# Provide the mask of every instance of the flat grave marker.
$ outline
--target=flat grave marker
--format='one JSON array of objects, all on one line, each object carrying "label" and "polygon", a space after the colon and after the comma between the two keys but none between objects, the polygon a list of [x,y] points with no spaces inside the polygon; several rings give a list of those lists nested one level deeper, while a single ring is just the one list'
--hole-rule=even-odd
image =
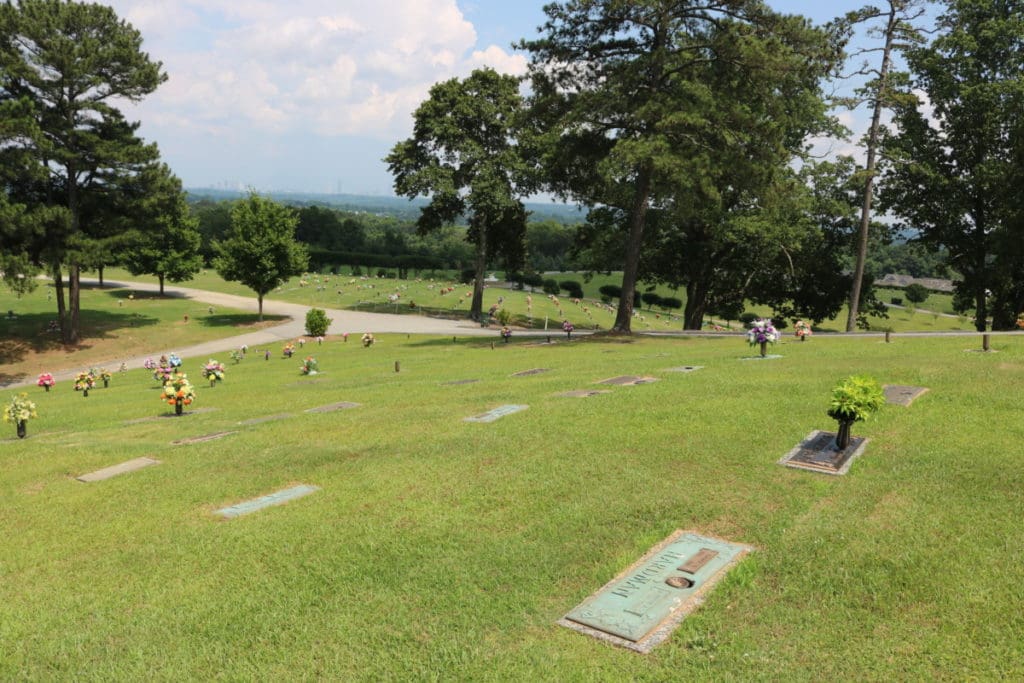
[{"label": "flat grave marker", "polygon": [[622,386],[633,386],[651,383],[658,381],[658,378],[647,376],[619,376],[602,380],[595,382],[596,384]]},{"label": "flat grave marker", "polygon": [[323,406],[307,409],[303,412],[310,413],[325,413],[358,407],[362,404],[343,401]]},{"label": "flat grave marker", "polygon": [[668,368],[667,371],[674,372],[688,373],[703,369],[703,366],[677,366],[679,367]]},{"label": "flat grave marker", "polygon": [[845,475],[855,459],[862,454],[869,440],[863,437],[851,437],[850,442],[846,449],[840,451],[835,448],[836,433],[814,430],[801,443],[780,459],[777,463],[790,467],[834,475]]},{"label": "flat grave marker", "polygon": [[146,457],[138,458],[82,475],[76,478],[79,481],[89,483],[109,479],[116,476],[148,467],[154,465],[160,464],[160,461]]},{"label": "flat grave marker", "polygon": [[223,431],[195,437],[190,437],[178,440],[172,442],[172,445],[184,445],[198,443],[215,440],[236,433],[235,431]]},{"label": "flat grave marker", "polygon": [[753,548],[749,546],[680,530],[650,550],[639,560],[610,581],[556,623],[625,648],[645,654],[666,639],[685,617],[697,607],[715,584]]},{"label": "flat grave marker", "polygon": [[455,380],[443,382],[442,385],[447,386],[457,386],[470,384],[479,382],[479,379],[464,379],[462,380]]},{"label": "flat grave marker", "polygon": [[122,424],[126,426],[136,424],[162,420],[166,419],[175,418],[212,412],[219,410],[215,407],[204,407],[186,411],[179,416],[172,412],[153,416],[144,417],[123,421]]},{"label": "flat grave marker", "polygon": [[510,404],[500,406],[485,413],[476,416],[464,418],[464,422],[490,423],[502,417],[528,409],[529,406],[523,405]]},{"label": "flat grave marker", "polygon": [[598,395],[612,393],[607,390],[574,390],[557,394],[555,395],[558,397],[583,398],[592,397]]},{"label": "flat grave marker", "polygon": [[764,356],[748,356],[740,358],[740,360],[745,361],[758,361],[779,359],[783,357],[782,355],[774,354],[767,354]]},{"label": "flat grave marker", "polygon": [[887,403],[904,406],[909,406],[919,397],[928,391],[928,388],[922,387],[903,385],[887,385],[882,386]]},{"label": "flat grave marker", "polygon": [[216,510],[215,513],[227,518],[232,518],[248,514],[267,507],[279,505],[305,496],[317,491],[319,487],[307,485],[298,485],[271,494]]},{"label": "flat grave marker", "polygon": [[248,420],[240,421],[236,424],[244,426],[249,426],[263,423],[291,418],[293,415],[289,413],[285,413],[283,414],[279,414],[260,417],[248,419]]},{"label": "flat grave marker", "polygon": [[512,377],[522,377],[535,375],[551,371],[547,368],[535,368],[533,369],[527,370],[519,372],[513,374]]}]

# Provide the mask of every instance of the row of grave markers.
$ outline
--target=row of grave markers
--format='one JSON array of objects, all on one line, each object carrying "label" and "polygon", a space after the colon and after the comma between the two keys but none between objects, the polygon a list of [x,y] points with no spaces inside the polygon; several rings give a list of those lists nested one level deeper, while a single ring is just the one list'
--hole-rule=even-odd
[{"label": "row of grave markers", "polygon": [[[666,639],[724,576],[747,554],[755,550],[751,546],[680,530],[663,541],[560,619],[558,624],[637,652],[646,653]],[[863,452],[867,439],[853,439],[849,448],[839,453],[833,448],[834,434],[816,431],[780,460],[779,464],[830,474],[845,474],[854,459]],[[317,486],[300,484],[216,510],[214,514],[230,519],[307,496],[319,490]],[[95,482],[160,464],[156,459],[142,457],[80,476],[78,481]],[[920,387],[885,384],[883,388],[888,403],[908,406],[928,389]],[[468,422],[486,423],[529,409],[525,404],[502,405],[480,415],[463,419]],[[631,386],[655,382],[658,378],[647,376],[619,376],[595,382],[602,385]],[[175,441],[174,445],[196,443],[224,437],[237,432],[227,431]],[[339,402],[304,411],[308,413],[320,413],[357,407],[357,403]],[[251,425],[292,417],[289,413],[244,420],[239,425]],[[567,397],[588,397],[610,392],[606,390],[574,390],[557,395]],[[537,368],[512,375],[522,377],[548,372],[547,368]],[[683,366],[669,370],[683,372],[699,370],[702,366]],[[479,380],[455,380],[445,384],[460,385]]]}]

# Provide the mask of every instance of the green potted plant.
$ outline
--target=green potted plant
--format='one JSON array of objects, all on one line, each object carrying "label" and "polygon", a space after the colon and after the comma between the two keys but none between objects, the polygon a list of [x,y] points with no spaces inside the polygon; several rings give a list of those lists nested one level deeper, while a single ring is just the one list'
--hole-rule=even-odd
[{"label": "green potted plant", "polygon": [[882,388],[874,378],[864,375],[854,375],[844,379],[833,388],[829,407],[827,414],[838,422],[839,427],[836,439],[837,450],[843,450],[848,447],[850,440],[850,428],[854,422],[865,420],[885,403],[885,397]]}]

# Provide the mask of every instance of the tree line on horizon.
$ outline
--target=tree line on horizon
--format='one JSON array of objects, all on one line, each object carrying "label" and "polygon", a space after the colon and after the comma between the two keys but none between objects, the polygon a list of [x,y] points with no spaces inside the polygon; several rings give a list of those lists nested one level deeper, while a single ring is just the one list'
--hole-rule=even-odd
[{"label": "tree line on horizon", "polygon": [[[208,260],[228,279],[247,279],[261,301],[270,284],[315,261],[387,257],[409,270],[445,259],[469,266],[475,283],[471,315],[479,317],[484,272],[497,266],[518,273],[538,266],[538,255],[558,254],[575,269],[623,272],[622,292],[635,292],[641,282],[686,289],[684,327],[699,327],[707,313],[729,319],[748,302],[770,306],[781,316],[825,320],[849,303],[849,328],[882,305],[873,294],[871,264],[896,231],[914,228],[916,242],[956,275],[956,302],[975,311],[978,329],[1013,327],[1024,308],[1024,201],[1015,189],[1024,177],[1024,8],[1016,2],[943,0],[934,28],[921,25],[923,0],[892,0],[847,14],[824,26],[776,12],[757,0],[566,1],[547,5],[539,37],[517,43],[530,58],[525,96],[520,79],[484,69],[436,84],[414,115],[414,135],[395,144],[386,158],[398,196],[428,198],[414,225],[367,221],[314,206],[289,209],[253,193],[225,209],[218,204],[188,206],[180,182],[114,104],[119,100],[139,101],[167,79],[161,64],[142,51],[142,36],[107,6],[56,0],[24,0],[0,5],[0,266],[10,287],[29,288],[40,270],[53,277],[63,341],[78,341],[80,272],[116,263],[173,282],[189,278]],[[847,135],[834,114],[836,105],[872,107],[865,166],[848,157],[814,159],[808,140]],[[530,223],[523,197],[544,191],[586,208],[586,221],[570,231],[560,224]],[[871,36],[856,96],[838,101],[825,92],[852,58],[847,45],[858,30]],[[622,296],[613,330],[629,333],[635,297]],[[898,53],[908,70],[893,68]],[[895,219],[879,222],[876,209]]]}]

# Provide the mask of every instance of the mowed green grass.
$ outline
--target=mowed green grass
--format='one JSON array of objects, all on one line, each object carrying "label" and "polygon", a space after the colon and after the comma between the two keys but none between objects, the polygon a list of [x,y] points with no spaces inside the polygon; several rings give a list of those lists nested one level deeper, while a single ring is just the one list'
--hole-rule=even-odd
[{"label": "mowed green grass", "polygon": [[[822,338],[776,345],[777,361],[742,361],[753,352],[739,339],[596,339],[541,345],[383,335],[370,350],[336,340],[305,348],[294,359],[251,357],[229,368],[225,382],[211,390],[198,376],[204,358],[186,359],[204,413],[129,423],[170,413],[149,373],[134,369],[83,399],[68,383],[29,392],[40,408],[24,442],[5,423],[0,450],[0,679],[473,680],[1012,680],[1024,677],[1024,524],[1024,424],[1017,417],[1024,370],[1024,339],[995,336],[992,354],[968,353],[977,339]],[[612,647],[554,624],[556,620],[676,529],[690,529],[757,547],[662,646],[645,656]],[[869,373],[882,382],[929,387],[911,407],[888,406],[853,431],[872,440],[845,477],[832,477],[780,467],[775,462],[812,430],[835,427],[825,413],[830,387],[850,373]],[[213,510],[301,483],[322,488],[308,497],[232,520],[219,519]],[[660,381],[584,399],[556,395],[623,374],[656,376]],[[163,464],[105,481],[85,485],[73,477],[144,455]],[[462,419],[511,402],[530,408],[487,425]],[[300,357],[313,352],[321,362],[321,376],[299,376]],[[223,431],[236,432],[214,442],[174,446],[171,441]],[[317,415],[304,410],[342,400],[361,404],[353,409]],[[247,426],[239,421],[285,413],[293,417]],[[527,378],[510,375],[533,367],[550,370]],[[690,374],[667,371],[682,365],[705,366]]]},{"label": "mowed green grass", "polygon": [[[285,282],[267,297],[309,306],[377,312],[460,317],[468,317],[473,287],[456,283],[449,279],[413,278],[402,280],[392,278],[362,277],[310,273]],[[567,296],[551,298],[541,292],[515,291],[492,285],[484,290],[483,310],[497,304],[513,313],[513,325],[535,329],[557,329],[566,318],[578,329],[608,330],[614,325],[617,301],[606,304],[600,300],[599,287],[605,284],[621,284],[621,274],[597,274],[588,282],[584,282],[584,273],[548,274],[558,281],[575,280],[583,286],[585,298],[578,302]],[[951,307],[949,295],[934,295],[917,310],[890,309],[888,318],[869,316],[868,321],[872,330],[913,331],[957,331],[975,329],[968,318],[937,315]],[[681,331],[683,326],[681,312],[644,306],[636,310],[631,330],[639,332]],[[251,297],[253,293],[237,283],[223,281],[213,270],[205,270],[183,286]],[[831,332],[845,331],[847,311],[845,305],[833,320],[821,322],[820,331]],[[132,280],[155,283],[155,278],[144,276],[135,277],[120,269],[107,269],[107,278],[114,280]],[[685,291],[659,287],[658,294],[679,298],[685,302]],[[774,315],[769,307],[750,305],[748,311],[766,317]],[[725,321],[709,315],[705,322],[725,325]],[[733,320],[730,327],[739,331],[743,325]],[[393,303],[389,302],[389,296],[396,294],[399,298]],[[442,293],[447,287],[454,287],[454,292]],[[899,290],[885,291],[902,295]]]}]

